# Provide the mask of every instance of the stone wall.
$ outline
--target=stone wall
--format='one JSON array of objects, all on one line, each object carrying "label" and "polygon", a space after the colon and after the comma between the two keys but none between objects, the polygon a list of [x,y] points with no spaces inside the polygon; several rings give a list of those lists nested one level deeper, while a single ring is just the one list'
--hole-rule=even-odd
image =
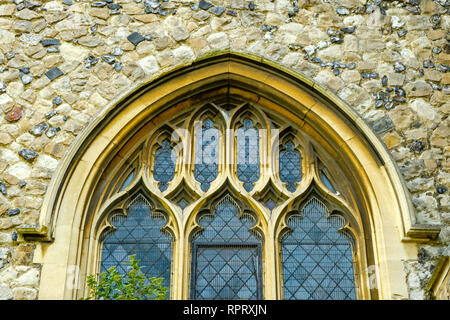
[{"label": "stone wall", "polygon": [[405,261],[411,300],[428,298],[424,288],[442,251],[450,241],[449,161],[450,63],[448,33],[450,29],[449,0],[368,1],[364,0],[255,0],[196,1],[182,0],[110,0],[106,1],[70,0],[41,1],[0,0],[0,299],[34,299],[38,296],[39,266],[32,263],[34,243],[16,243],[16,227],[37,222],[41,205],[48,184],[59,162],[77,135],[114,97],[130,90],[136,82],[151,79],[213,51],[227,49],[260,55],[300,72],[320,83],[346,101],[369,124],[391,151],[407,183],[420,224],[444,224],[438,242],[422,246],[417,261]]}]

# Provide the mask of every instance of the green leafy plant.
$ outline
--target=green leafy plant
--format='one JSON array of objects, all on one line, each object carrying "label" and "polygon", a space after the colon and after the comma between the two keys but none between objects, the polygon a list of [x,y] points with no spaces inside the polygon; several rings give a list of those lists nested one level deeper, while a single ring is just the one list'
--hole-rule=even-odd
[{"label": "green leafy plant", "polygon": [[139,264],[140,260],[135,259],[136,255],[131,255],[126,263],[130,264],[128,273],[124,276],[118,272],[116,266],[111,267],[106,272],[100,273],[98,279],[93,275],[87,276],[88,296],[81,300],[88,300],[96,299],[103,300],[165,300],[169,288],[162,286],[163,278],[150,277],[141,272]]}]

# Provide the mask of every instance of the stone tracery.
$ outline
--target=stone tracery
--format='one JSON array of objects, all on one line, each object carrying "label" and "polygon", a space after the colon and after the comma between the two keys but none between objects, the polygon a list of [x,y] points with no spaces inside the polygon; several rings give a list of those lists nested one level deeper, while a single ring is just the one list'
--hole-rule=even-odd
[{"label": "stone tracery", "polygon": [[[43,294],[76,298],[80,291],[61,286],[50,292],[45,288],[49,277],[57,276],[61,284],[65,283],[65,263],[76,261],[84,271],[91,272],[96,259],[92,259],[95,252],[96,231],[106,212],[125,209],[127,199],[138,192],[147,192],[150,198],[168,198],[158,208],[170,214],[168,229],[181,236],[174,242],[175,258],[179,267],[174,274],[176,297],[188,297],[179,280],[190,271],[180,264],[181,255],[190,252],[185,238],[195,226],[188,212],[195,212],[208,204],[216,190],[227,187],[232,193],[244,188],[228,177],[225,155],[219,153],[218,176],[205,194],[193,181],[193,166],[176,164],[173,185],[162,193],[156,180],[142,164],[149,164],[156,149],[141,144],[142,132],[150,132],[153,124],[159,124],[170,118],[154,114],[166,110],[167,99],[162,95],[173,92],[174,82],[152,84],[136,94],[140,99],[118,104],[115,110],[117,118],[111,113],[102,114],[90,129],[78,139],[79,149],[76,154],[70,153],[54,181],[41,218],[42,228],[20,230],[21,236],[42,241],[53,241],[43,260]],[[204,94],[207,99],[223,95],[220,85],[225,83],[232,95],[240,95],[256,104],[261,103],[272,112],[275,127],[283,126],[278,122],[280,115],[291,114],[287,117],[320,142],[312,149],[307,147],[311,141],[294,142],[304,159],[303,177],[294,195],[312,195],[307,192],[309,186],[325,198],[330,209],[342,199],[349,199],[349,188],[354,187],[358,197],[349,203],[343,213],[349,220],[352,227],[365,227],[354,231],[360,235],[377,236],[371,240],[376,245],[376,256],[384,269],[380,276],[392,286],[378,288],[381,296],[390,298],[391,292],[403,292],[402,284],[391,280],[388,276],[401,273],[396,259],[384,259],[391,253],[379,251],[387,241],[396,248],[396,254],[407,256],[403,249],[409,245],[393,240],[398,232],[403,236],[422,236],[408,216],[408,205],[391,160],[372,133],[343,103],[314,84],[319,92],[313,90],[306,79],[290,74],[286,76],[281,65],[274,69],[257,60],[228,55],[204,61],[186,69],[192,70],[188,83],[198,81],[219,89],[212,95]],[[263,164],[260,180],[256,182],[247,209],[255,211],[260,219],[256,227],[267,231],[280,230],[286,221],[278,219],[286,206],[285,186]],[[345,173],[353,179],[353,185],[340,186],[341,176],[330,164],[330,158],[340,162],[340,167],[352,170]],[[326,175],[340,193],[329,192],[323,180],[318,178],[317,170],[323,162],[327,170]],[[270,253],[273,247],[273,240],[268,238],[263,252],[269,252],[263,269],[273,274],[275,269]],[[270,284],[264,292],[271,298],[281,298],[274,280],[264,273],[264,282]],[[180,119],[185,118],[186,103],[169,109],[169,114],[180,114],[175,126],[180,128]],[[359,200],[365,215],[358,218],[351,206]],[[184,79],[175,83],[182,93],[191,92]],[[337,157],[332,148],[320,148],[328,142],[322,136],[341,150]],[[207,68],[207,73],[195,72],[211,62],[218,68]],[[226,112],[234,110],[233,104],[228,103],[218,106]],[[65,262],[57,266],[53,265],[55,252]],[[100,194],[92,194],[92,186],[105,191]],[[262,143],[261,147],[273,145],[273,141],[267,136],[268,143]],[[173,73],[185,76],[186,68]],[[284,102],[283,106],[275,107],[273,101]],[[264,207],[259,204],[258,199],[267,199]],[[363,298],[377,296],[369,294],[365,290]],[[318,162],[313,156],[316,150],[320,157]],[[192,155],[188,147],[180,151]],[[172,90],[154,90],[156,84],[158,89],[168,87]],[[359,270],[358,277],[364,278],[363,270]],[[130,155],[126,145],[134,148]],[[82,239],[80,229],[88,236]],[[70,195],[80,195],[78,201]],[[266,75],[255,78],[254,73]],[[364,251],[363,243],[356,245]],[[176,102],[178,93],[171,96]],[[108,172],[109,162],[114,169]],[[262,95],[255,100],[255,92]],[[116,193],[125,183],[127,187]],[[384,182],[381,189],[377,181]],[[176,203],[183,203],[180,207],[172,205]],[[333,157],[325,156],[328,150]],[[395,223],[395,231],[389,223]],[[66,226],[73,226],[73,230],[68,230]],[[116,181],[111,186],[108,181]],[[297,116],[304,121],[295,120]],[[149,125],[143,126],[150,119]]]},{"label": "stone tracery", "polygon": [[[138,171],[149,170],[150,179],[155,181],[159,194],[153,194],[162,204],[166,203],[166,211],[177,206],[181,210],[182,215],[196,220],[203,216],[192,203],[210,203],[209,199],[225,188],[250,199],[255,207],[251,208],[256,219],[252,226],[257,228],[259,233],[266,236],[260,220],[267,221],[285,216],[286,208],[317,186],[302,188],[307,192],[295,193],[300,182],[311,184],[314,179],[308,176],[320,170],[304,170],[304,161],[313,162],[317,154],[302,155],[301,150],[307,149],[309,142],[299,136],[301,131],[293,130],[290,121],[279,117],[275,120],[261,108],[244,102],[223,108],[219,103],[210,102],[193,107],[191,118],[187,118],[185,123],[194,123],[190,131],[183,128],[167,129],[175,126],[171,119],[157,127],[143,145],[154,146],[150,157],[137,156],[145,161],[137,164],[142,169],[134,168]],[[248,258],[245,250],[249,250],[255,259],[261,259],[261,244],[256,243],[257,247],[251,249],[245,242],[235,243],[235,247],[225,247],[236,241],[244,241],[234,237],[221,241],[226,234],[228,224],[223,221],[220,228],[224,230],[213,239],[208,240],[210,246],[217,242],[216,247],[207,248],[195,245],[199,238],[192,236],[192,282],[191,295],[195,298],[229,298],[253,298],[262,299],[262,268],[254,269],[242,266],[246,271],[259,273],[252,286],[236,287],[238,283],[246,283],[236,279],[235,285],[221,288],[217,281],[224,284],[225,275],[217,276],[212,272],[208,277],[197,275],[198,268],[208,270],[214,265],[221,268],[231,268],[224,262],[203,260],[214,252],[215,257],[221,257],[221,249],[231,260],[236,259],[245,264]],[[182,159],[194,159],[194,163],[181,163],[180,167],[189,169],[175,170],[179,160],[168,137],[174,136],[170,129],[185,133],[180,137],[180,145],[193,141],[194,148],[179,151],[177,155],[183,155]],[[233,203],[235,210],[224,210],[232,214],[227,221],[246,215],[232,197],[226,194],[218,203]],[[124,192],[137,186],[129,183],[134,178],[131,174],[118,192]],[[221,131],[221,124],[206,115],[212,113],[223,117],[225,125]],[[211,183],[220,178],[227,183],[219,188],[212,187]],[[212,283],[216,283],[215,293],[206,287]],[[269,179],[260,179],[260,173],[270,175]],[[270,145],[264,137],[271,137],[275,143]],[[280,224],[278,233],[289,226]],[[169,220],[173,220],[174,213],[166,216]],[[226,163],[220,163],[220,159],[228,159]],[[275,206],[281,209],[274,214]],[[261,116],[254,116],[253,109]],[[311,294],[311,298],[323,296]],[[286,284],[293,281],[286,278]],[[239,224],[236,219],[233,225]],[[208,111],[204,113],[205,105]],[[218,209],[211,209],[211,213]],[[296,296],[286,295],[291,298]],[[350,250],[350,262],[352,254]],[[175,121],[179,122],[178,116]]]}]

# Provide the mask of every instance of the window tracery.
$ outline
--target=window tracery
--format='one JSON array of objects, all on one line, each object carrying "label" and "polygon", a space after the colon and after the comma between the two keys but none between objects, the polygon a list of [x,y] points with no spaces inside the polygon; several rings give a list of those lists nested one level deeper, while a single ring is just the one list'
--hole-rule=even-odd
[{"label": "window tracery", "polygon": [[202,124],[201,129],[197,131],[195,162],[195,171],[194,175],[196,180],[200,183],[202,191],[206,192],[209,188],[211,183],[217,178],[218,172],[219,151],[218,153],[219,145],[219,131],[215,128],[212,119],[206,119],[206,121]]},{"label": "window tracery", "polygon": [[138,194],[130,203],[126,211],[126,215],[120,214],[115,214],[110,217],[110,222],[112,227],[105,230],[100,237],[100,241],[102,246],[101,263],[100,271],[105,272],[111,267],[116,266],[118,272],[124,274],[128,272],[128,267],[127,262],[130,255],[136,255],[136,259],[140,261],[141,271],[146,274],[156,277],[163,277],[163,286],[170,287],[171,263],[172,248],[173,236],[162,228],[167,224],[167,216],[160,212],[156,212],[152,204],[142,195]]},{"label": "window tracery", "polygon": [[[345,189],[341,194],[339,185],[332,184],[324,163],[318,161],[312,141],[290,121],[246,102],[234,103],[221,103],[208,102],[193,109],[184,115],[156,125],[140,143],[138,148],[145,155],[137,157],[137,161],[124,163],[122,184],[117,191],[124,195],[140,184],[170,213],[156,219],[150,206],[138,212],[147,216],[144,220],[155,224],[151,227],[163,234],[163,227],[168,224],[185,228],[186,234],[168,238],[175,244],[181,236],[188,244],[189,254],[173,255],[174,246],[166,246],[161,252],[165,262],[152,267],[149,254],[141,254],[148,265],[147,269],[152,275],[165,277],[165,286],[174,286],[170,276],[172,264],[188,263],[189,279],[183,279],[189,285],[189,297],[196,299],[263,299],[265,278],[263,262],[269,253],[264,247],[270,220],[275,221],[273,234],[280,244],[273,258],[277,263],[284,282],[280,286],[285,299],[340,298],[356,298],[354,270],[348,266],[352,263],[352,253],[356,248],[332,238],[342,226],[340,218],[332,217],[327,220],[326,209],[320,209],[314,204],[320,200],[304,196],[314,187],[323,197],[330,191],[334,193],[334,201],[348,207],[351,197]],[[114,255],[106,236],[103,245],[102,268],[122,261]],[[328,272],[334,265],[332,259],[338,254],[345,255],[346,268],[338,276]],[[223,189],[229,189],[237,196],[225,195],[208,215],[202,213]],[[131,237],[134,229],[123,233],[116,231],[116,240],[133,239],[134,243],[130,248],[134,248],[144,240]],[[331,256],[324,254],[320,261],[313,260],[315,253],[306,249],[323,250],[327,245]],[[299,199],[304,206],[300,215],[287,216]],[[319,239],[315,245],[307,242],[320,233],[332,243],[322,244]],[[317,264],[325,261],[329,270],[317,275]],[[254,214],[243,214],[239,202],[244,201]],[[108,193],[99,197],[99,202],[105,202],[114,195]],[[309,236],[299,237],[299,230],[313,233]],[[130,206],[128,217],[132,217],[137,211]],[[121,221],[110,218],[114,227]],[[305,220],[313,227],[305,230]],[[285,228],[292,230],[286,234],[280,231]],[[253,232],[256,224],[260,233]],[[321,181],[325,189],[314,181]],[[161,270],[163,264],[168,270]],[[331,283],[336,286],[330,289]]]},{"label": "window tracery", "polygon": [[162,192],[166,191],[168,187],[168,183],[173,180],[175,173],[175,166],[176,154],[172,149],[170,145],[170,141],[166,139],[162,143],[160,148],[156,151],[154,161],[154,167],[153,172],[155,180],[159,182],[159,188]]},{"label": "window tracery", "polygon": [[280,152],[280,159],[279,166],[280,178],[282,182],[286,183],[287,190],[291,192],[295,192],[297,186],[296,184],[301,180],[302,176],[302,171],[301,156],[299,152],[294,150],[294,145],[292,141],[288,141],[284,146],[284,150]]},{"label": "window tracery", "polygon": [[284,289],[284,299],[316,300],[328,300],[332,299],[341,300],[356,299],[355,290],[352,250],[353,239],[347,234],[340,232],[346,221],[342,216],[336,215],[330,216],[327,207],[320,201],[313,196],[304,206],[300,214],[295,214],[289,217],[287,223],[291,231],[285,234],[281,240]]},{"label": "window tracery", "polygon": [[261,299],[262,295],[261,274],[261,241],[257,235],[249,230],[255,225],[255,218],[249,214],[240,214],[241,209],[234,199],[228,193],[215,205],[212,213],[201,215],[198,219],[202,229],[193,235],[192,243],[193,247],[192,299]]},{"label": "window tracery", "polygon": [[243,183],[244,189],[249,192],[254,189],[254,184],[259,178],[260,173],[259,152],[259,135],[257,130],[253,127],[253,123],[251,119],[247,118],[243,121],[243,126],[237,130],[237,169],[237,176]]}]

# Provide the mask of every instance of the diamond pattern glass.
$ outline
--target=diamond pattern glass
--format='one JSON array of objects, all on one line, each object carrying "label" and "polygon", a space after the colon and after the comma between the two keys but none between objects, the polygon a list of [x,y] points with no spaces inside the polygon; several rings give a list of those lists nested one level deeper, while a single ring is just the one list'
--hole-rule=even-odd
[{"label": "diamond pattern glass", "polygon": [[284,299],[301,300],[356,300],[352,253],[351,240],[337,231],[345,222],[342,217],[334,216],[327,219],[326,214],[326,209],[321,202],[314,198],[303,208],[301,216],[293,215],[288,220],[288,225],[292,228],[292,232],[288,234],[281,240],[284,287]]},{"label": "diamond pattern glass", "polygon": [[164,140],[162,143],[161,148],[156,151],[155,155],[153,172],[154,174],[154,179],[159,182],[159,187],[160,191],[164,192],[168,187],[168,183],[173,180],[175,172],[176,153],[171,149],[169,140]]},{"label": "diamond pattern glass", "polygon": [[259,258],[257,246],[213,246],[205,245],[196,247],[196,282],[194,299],[206,299],[210,300],[214,299],[219,300],[226,299],[228,300],[241,299],[251,300],[259,298],[258,285],[258,268]]},{"label": "diamond pattern glass", "polygon": [[197,134],[196,146],[195,163],[194,175],[196,180],[200,182],[202,191],[206,192],[209,188],[212,181],[216,179],[218,174],[219,140],[219,130],[213,127],[213,122],[208,118],[203,124],[202,129]]},{"label": "diamond pattern glass", "polygon": [[259,166],[260,168],[259,159],[259,135],[257,130],[253,126],[251,119],[245,119],[243,128],[237,129],[237,173],[238,179],[244,183],[243,185],[246,191],[249,192],[253,189],[254,184],[259,178],[260,173]]},{"label": "diamond pattern glass", "polygon": [[287,190],[294,193],[297,187],[297,183],[302,179],[302,169],[301,156],[299,152],[294,150],[294,144],[290,141],[285,144],[284,151],[280,152],[280,156],[279,167],[280,178],[282,182],[286,183]]},{"label": "diamond pattern glass", "polygon": [[[242,211],[231,195],[226,195],[209,213],[197,216],[201,229],[192,238],[191,299],[262,299],[262,249],[263,237],[251,229],[256,223],[255,217],[247,213],[238,216]],[[335,216],[327,218],[328,210],[322,202],[312,197],[299,215],[291,215],[286,222],[291,230],[280,239],[284,298],[289,299],[356,299],[352,253],[352,238],[338,232],[345,222],[342,217]],[[162,229],[167,222],[168,217],[161,213],[154,212],[152,206],[142,194],[134,200],[128,209],[128,214],[111,216],[112,228],[101,236],[102,250],[101,273],[115,265],[121,274],[127,273],[129,256],[135,254],[141,262],[143,272],[150,276],[164,277],[163,286],[170,287],[172,245],[173,236]],[[223,171],[234,183],[237,177],[247,192],[251,192],[261,176],[260,150],[265,150],[267,142],[259,136],[259,124],[250,116],[242,117],[243,122],[236,132],[236,155],[230,155],[224,144],[218,144],[226,139],[221,136],[229,127],[218,130],[215,115],[196,122],[194,132],[195,154],[185,155],[194,161],[194,177],[203,192],[210,190],[211,183],[219,177],[219,149],[223,154],[223,159],[236,159],[236,172]],[[253,196],[271,212],[292,196],[285,191],[295,192],[302,177],[302,153],[296,148],[295,139],[289,138],[280,146],[279,159],[279,178],[287,188],[281,193],[271,185],[272,180]],[[153,155],[153,176],[161,192],[166,191],[175,177],[177,154],[169,139],[164,139]],[[186,214],[191,214],[191,203],[210,199],[202,199],[186,185],[180,184],[166,197]],[[135,179],[137,169],[133,166],[120,177],[120,191],[127,189]],[[319,163],[318,172],[321,180],[331,192],[337,193],[329,177],[326,167]],[[232,110],[235,106],[221,105],[221,112]],[[278,130],[283,125],[274,120],[273,128]]]},{"label": "diamond pattern glass", "polygon": [[167,217],[159,213],[152,213],[152,209],[148,202],[140,194],[132,203],[128,210],[127,216],[121,215],[115,215],[111,218],[111,222],[116,229],[103,235],[101,239],[103,242],[102,252],[101,273],[113,266],[117,266],[117,271],[124,275],[128,270],[129,265],[125,262],[129,260],[129,256],[135,254],[137,260],[140,260],[141,271],[151,277],[164,277],[163,286],[170,288],[171,258],[173,237],[167,232],[160,230],[167,223]]},{"label": "diamond pattern glass", "polygon": [[260,241],[257,235],[248,230],[255,224],[255,218],[249,214],[245,214],[239,218],[239,207],[231,196],[227,195],[216,205],[214,215],[210,214],[201,216],[199,222],[203,230],[195,236],[195,241],[200,242],[212,242],[227,243],[231,242],[241,244],[246,242],[259,243]]},{"label": "diamond pattern glass", "polygon": [[193,243],[192,289],[191,294],[192,299],[262,299],[261,273],[261,242],[258,236],[248,231],[255,223],[255,219],[250,215],[245,215],[239,219],[239,208],[230,196],[225,196],[216,207],[213,215],[204,215],[199,219],[199,223],[204,229],[194,236]]}]

